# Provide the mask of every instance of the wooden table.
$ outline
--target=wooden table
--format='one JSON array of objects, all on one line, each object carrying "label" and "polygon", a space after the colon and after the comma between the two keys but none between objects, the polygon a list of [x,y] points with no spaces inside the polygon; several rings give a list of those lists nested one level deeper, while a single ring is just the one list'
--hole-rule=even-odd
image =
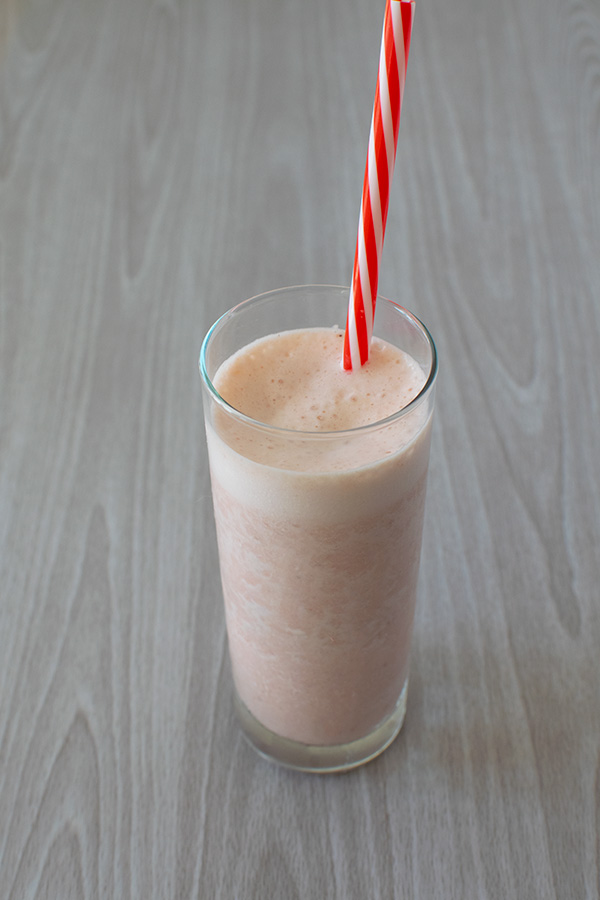
[{"label": "wooden table", "polygon": [[598,899],[600,890],[600,11],[599,0],[475,1],[418,0],[380,283],[380,293],[398,299],[424,319],[436,338],[441,364],[408,713],[400,739],[373,764],[344,776],[305,776],[267,765],[241,740],[233,712],[197,368],[201,337],[218,314],[247,296],[285,284],[350,280],[383,11],[369,0],[3,0],[0,10],[0,892],[2,900],[249,898],[515,898]]}]

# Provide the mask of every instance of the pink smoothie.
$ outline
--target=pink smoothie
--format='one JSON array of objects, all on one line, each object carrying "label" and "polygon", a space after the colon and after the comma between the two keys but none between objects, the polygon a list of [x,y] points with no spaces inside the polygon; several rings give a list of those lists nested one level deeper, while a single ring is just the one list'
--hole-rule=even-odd
[{"label": "pink smoothie", "polygon": [[218,411],[207,431],[228,634],[235,685],[242,701],[259,722],[278,735],[307,744],[330,745],[346,743],[364,737],[393,712],[407,679],[420,551],[430,433],[430,417],[425,404],[415,407],[408,415],[363,432],[346,432],[390,417],[418,395],[427,377],[411,356],[374,338],[369,361],[359,372],[345,372],[340,364],[343,333],[336,329],[309,329],[268,336],[244,348],[221,365],[213,381],[219,393],[229,404],[251,418],[275,427],[260,429]]}]

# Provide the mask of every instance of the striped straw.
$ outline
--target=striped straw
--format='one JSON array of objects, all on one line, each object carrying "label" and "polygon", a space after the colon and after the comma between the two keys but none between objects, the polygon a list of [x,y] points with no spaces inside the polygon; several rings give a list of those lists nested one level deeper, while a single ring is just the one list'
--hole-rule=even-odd
[{"label": "striped straw", "polygon": [[357,240],[344,343],[343,369],[358,368],[368,360],[379,277],[379,264],[382,250],[388,210],[390,188],[395,160],[400,117],[414,12],[414,0],[386,0],[386,4],[377,81],[365,171]]}]

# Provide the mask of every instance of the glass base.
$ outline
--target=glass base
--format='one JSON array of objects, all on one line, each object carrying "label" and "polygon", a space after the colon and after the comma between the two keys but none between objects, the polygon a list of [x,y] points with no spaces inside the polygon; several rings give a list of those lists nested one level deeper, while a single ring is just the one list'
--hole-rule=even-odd
[{"label": "glass base", "polygon": [[236,709],[244,736],[259,754],[270,761],[291,769],[312,773],[341,773],[365,764],[380,755],[394,740],[401,729],[405,717],[408,685],[406,681],[394,711],[379,724],[373,731],[363,738],[349,743],[337,745],[308,745],[279,736],[263,726],[251,713],[235,693],[235,700]]}]

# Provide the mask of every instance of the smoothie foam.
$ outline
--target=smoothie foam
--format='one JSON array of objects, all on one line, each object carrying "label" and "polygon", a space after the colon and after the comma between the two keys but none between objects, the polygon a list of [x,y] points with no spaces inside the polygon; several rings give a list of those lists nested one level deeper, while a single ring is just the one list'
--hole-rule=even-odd
[{"label": "smoothie foam", "polygon": [[262,430],[219,409],[207,429],[215,512],[231,660],[238,695],[257,720],[276,734],[302,743],[321,745],[345,744],[365,736],[393,712],[406,681],[420,551],[431,420],[425,404],[393,422],[349,434],[344,431],[380,422],[411,402],[422,389],[427,375],[409,355],[378,339],[373,340],[369,362],[357,372],[343,371],[340,362],[343,333],[337,329],[307,329],[270,335],[244,347],[221,365],[212,383],[229,405],[267,426]]}]

